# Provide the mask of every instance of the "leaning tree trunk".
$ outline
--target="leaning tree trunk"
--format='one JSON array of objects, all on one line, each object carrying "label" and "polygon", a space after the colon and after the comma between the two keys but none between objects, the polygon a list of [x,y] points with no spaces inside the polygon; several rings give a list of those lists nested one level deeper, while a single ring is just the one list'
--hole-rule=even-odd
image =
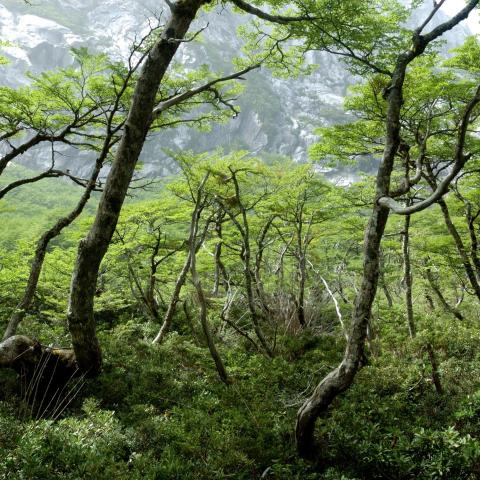
[{"label": "leaning tree trunk", "polygon": [[316,420],[321,413],[325,411],[334,399],[351,385],[364,357],[364,348],[371,308],[376,292],[379,268],[379,253],[380,243],[388,217],[388,210],[375,205],[366,233],[365,244],[365,258],[363,268],[363,278],[361,286],[356,302],[353,317],[352,327],[343,360],[340,365],[324,378],[316,388],[311,396],[300,408],[297,415],[296,434],[298,453],[305,458],[312,458],[315,453],[314,430]]},{"label": "leaning tree trunk", "polygon": [[76,263],[72,278],[68,310],[68,323],[77,362],[81,371],[94,375],[99,374],[101,367],[101,352],[97,337],[93,313],[94,296],[99,267],[113,236],[123,203],[148,131],[152,121],[152,113],[158,88],[168,67],[197,12],[202,4],[203,0],[184,0],[171,5],[171,17],[158,40],[149,53],[136,84],[132,102],[119,148],[107,179],[94,222],[86,238],[80,241]]},{"label": "leaning tree trunk", "polygon": [[322,412],[326,411],[333,400],[351,385],[364,357],[364,349],[371,309],[376,293],[379,274],[380,252],[380,245],[389,214],[389,209],[381,206],[378,201],[382,196],[388,196],[390,189],[390,183],[395,157],[400,141],[400,113],[403,100],[402,93],[406,69],[409,63],[419,54],[421,50],[412,50],[399,55],[389,88],[386,92],[388,104],[386,123],[386,139],[383,157],[378,169],[376,185],[376,199],[366,231],[364,243],[364,258],[362,283],[355,304],[349,338],[343,360],[339,366],[328,374],[318,385],[308,400],[302,405],[297,414],[296,431],[297,448],[300,456],[311,458],[315,455],[314,429],[316,420]]},{"label": "leaning tree trunk", "polygon": [[[364,259],[362,284],[356,300],[349,338],[343,360],[340,365],[326,376],[315,389],[310,398],[302,406],[297,413],[296,434],[298,452],[301,456],[310,457],[314,455],[314,429],[316,420],[321,413],[325,411],[334,399],[351,385],[364,357],[364,348],[371,308],[375,298],[379,274],[380,245],[389,214],[389,207],[382,202],[382,197],[389,197],[391,178],[396,154],[400,141],[400,115],[403,102],[403,88],[407,67],[414,59],[422,54],[430,43],[465,19],[478,4],[478,0],[470,0],[466,6],[455,16],[436,27],[427,34],[422,35],[421,31],[429,22],[436,10],[426,22],[413,33],[411,49],[398,55],[389,86],[383,91],[387,101],[385,147],[376,180],[376,197],[372,213],[367,227],[364,244]],[[476,104],[477,98],[468,104],[464,120],[468,118],[472,109]],[[462,123],[459,139],[465,134],[466,123]],[[463,145],[457,145],[457,154],[462,154]],[[465,162],[467,157],[462,155],[461,161]]]},{"label": "leaning tree trunk", "polygon": [[445,224],[454,242],[459,255],[462,261],[463,266],[468,279],[472,288],[473,289],[478,300],[480,300],[480,284],[476,275],[476,272],[470,260],[464,243],[458,231],[451,218],[449,210],[446,203],[443,199],[438,202],[443,214]]},{"label": "leaning tree trunk", "polygon": [[173,320],[177,305],[180,299],[180,295],[182,288],[185,284],[188,273],[190,269],[191,259],[190,252],[185,261],[181,271],[176,281],[174,289],[169,305],[165,314],[163,322],[161,327],[157,335],[154,339],[152,343],[156,343],[161,344],[163,341],[168,331]]},{"label": "leaning tree trunk", "polygon": [[[318,385],[311,396],[300,408],[297,415],[296,432],[297,448],[300,455],[307,458],[313,457],[315,452],[314,431],[316,419],[325,411],[334,399],[351,385],[364,357],[364,349],[371,309],[376,293],[379,275],[380,253],[380,245],[389,214],[389,209],[381,206],[376,200],[366,231],[364,243],[364,258],[362,283],[356,301],[349,338],[343,360],[340,365],[326,376]],[[400,140],[400,113],[402,102],[402,91],[406,69],[410,60],[407,54],[403,54],[399,58],[389,91],[386,129],[387,133],[383,158],[378,171],[376,189],[377,199],[389,194],[391,173],[393,169],[394,161]]]}]

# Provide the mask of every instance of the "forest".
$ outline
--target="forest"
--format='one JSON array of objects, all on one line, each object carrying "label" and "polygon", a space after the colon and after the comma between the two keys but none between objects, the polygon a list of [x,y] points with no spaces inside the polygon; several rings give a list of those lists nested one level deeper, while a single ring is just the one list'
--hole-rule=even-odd
[{"label": "forest", "polygon": [[[68,45],[68,60],[51,68],[26,68],[19,74],[18,38],[5,34],[6,8],[30,22],[42,13],[70,28],[76,21],[68,2],[6,0],[0,8],[0,480],[93,479],[270,479],[274,480],[475,479],[480,477],[480,62],[479,0],[289,0],[164,0],[134,35],[112,41],[127,48],[120,54],[92,41]],[[241,138],[232,132],[206,149],[201,139],[245,118],[244,99],[266,112],[265,129],[277,139],[299,135],[300,129],[287,131],[279,112],[288,102],[292,119],[302,113],[302,95],[313,101],[313,131],[300,134],[309,141],[305,160],[277,148],[253,148],[253,126]],[[335,65],[348,80],[339,112],[317,98],[315,82]],[[215,48],[208,43],[225,14],[238,21]],[[83,8],[122,9],[122,2],[84,1]]]}]

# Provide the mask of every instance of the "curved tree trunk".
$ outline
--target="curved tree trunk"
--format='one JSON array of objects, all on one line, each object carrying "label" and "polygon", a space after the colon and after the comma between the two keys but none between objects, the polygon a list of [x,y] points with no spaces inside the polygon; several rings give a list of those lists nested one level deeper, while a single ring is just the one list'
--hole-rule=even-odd
[{"label": "curved tree trunk", "polygon": [[[325,377],[315,389],[312,395],[300,408],[297,415],[296,432],[297,448],[300,455],[310,459],[315,454],[314,430],[316,420],[321,413],[325,411],[334,399],[351,385],[364,357],[364,349],[371,309],[375,297],[379,275],[380,253],[380,245],[389,214],[389,209],[381,206],[376,201],[367,227],[364,242],[364,252],[363,275],[361,286],[355,303],[350,334],[343,360],[340,365]],[[386,141],[383,157],[377,174],[376,191],[376,199],[389,194],[390,180],[396,154],[400,140],[400,114],[402,102],[402,92],[406,69],[409,63],[413,58],[407,53],[399,56],[388,94],[388,105],[386,125]]]},{"label": "curved tree trunk", "polygon": [[312,395],[300,408],[297,415],[296,432],[297,448],[300,455],[307,458],[313,457],[315,452],[314,430],[316,420],[321,413],[325,411],[334,399],[351,385],[364,357],[364,349],[371,309],[376,293],[379,274],[380,252],[380,245],[389,214],[389,209],[381,206],[377,200],[389,194],[391,177],[396,153],[400,142],[400,112],[403,101],[402,94],[406,70],[409,63],[417,56],[415,48],[407,52],[399,55],[389,88],[386,92],[388,104],[386,123],[386,137],[383,157],[378,170],[376,184],[376,199],[366,231],[364,242],[364,252],[363,275],[361,286],[355,304],[349,338],[343,360],[340,365],[325,377],[315,389]]},{"label": "curved tree trunk", "polygon": [[132,102],[119,148],[107,179],[94,222],[86,238],[80,241],[76,263],[72,278],[68,310],[68,324],[78,365],[81,371],[96,376],[101,370],[101,352],[96,333],[93,311],[96,284],[99,267],[111,241],[130,182],[152,120],[152,113],[158,88],[168,67],[197,12],[202,4],[202,0],[185,0],[171,5],[172,14],[160,38],[149,53],[136,84]]},{"label": "curved tree trunk", "polygon": [[[430,43],[465,19],[478,4],[478,0],[471,0],[458,14],[436,27],[427,34],[420,34],[428,21],[413,33],[411,49],[398,55],[389,86],[383,91],[387,101],[385,145],[382,160],[378,169],[376,181],[376,197],[372,213],[367,227],[364,244],[363,280],[356,301],[349,338],[343,360],[339,366],[324,378],[316,388],[311,396],[298,411],[296,429],[297,448],[300,455],[306,457],[312,457],[314,453],[314,429],[316,420],[321,413],[325,411],[337,395],[345,390],[351,385],[364,357],[364,349],[371,309],[376,293],[379,274],[380,245],[389,214],[389,204],[381,201],[383,197],[389,197],[391,179],[395,158],[400,142],[400,115],[403,102],[403,88],[407,67],[414,59],[422,54]],[[463,121],[456,148],[456,153],[464,163],[467,159],[463,154],[463,142],[467,124]],[[468,104],[464,120],[467,120],[477,98]]]},{"label": "curved tree trunk", "polygon": [[321,413],[325,411],[334,399],[351,385],[364,357],[364,348],[371,308],[376,292],[378,278],[380,241],[388,218],[388,210],[375,205],[368,227],[365,242],[364,274],[359,294],[357,298],[353,317],[352,328],[347,345],[344,358],[340,365],[324,378],[316,388],[309,399],[302,406],[297,413],[296,434],[298,453],[305,458],[312,458],[315,454],[314,430],[316,420]]}]

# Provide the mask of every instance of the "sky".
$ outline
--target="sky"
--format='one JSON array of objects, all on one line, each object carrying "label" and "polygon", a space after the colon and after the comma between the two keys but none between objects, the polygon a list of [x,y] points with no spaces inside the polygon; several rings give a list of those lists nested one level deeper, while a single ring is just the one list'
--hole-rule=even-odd
[{"label": "sky", "polygon": [[[465,0],[446,0],[446,1],[442,8],[448,15],[452,16],[458,12],[465,4]],[[478,8],[470,14],[468,19],[465,22],[473,33],[480,33],[480,12]]]}]

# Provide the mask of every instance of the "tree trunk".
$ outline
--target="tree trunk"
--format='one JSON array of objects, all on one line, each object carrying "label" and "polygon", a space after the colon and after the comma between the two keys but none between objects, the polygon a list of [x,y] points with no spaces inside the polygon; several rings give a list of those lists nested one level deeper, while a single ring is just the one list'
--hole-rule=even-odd
[{"label": "tree trunk", "polygon": [[437,394],[442,395],[443,393],[443,389],[439,372],[438,363],[435,352],[431,343],[427,343],[426,348],[432,370],[432,380],[436,390]]},{"label": "tree trunk", "polygon": [[185,283],[188,273],[190,269],[191,261],[190,251],[175,284],[174,291],[167,310],[161,327],[158,334],[155,338],[152,343],[156,343],[160,344],[164,341],[165,336],[169,329],[173,319],[180,296],[181,290]]},{"label": "tree trunk", "polygon": [[425,274],[431,288],[436,295],[440,303],[445,311],[450,314],[454,316],[461,321],[464,319],[462,314],[454,307],[451,306],[444,297],[433,276],[430,268],[426,268]]},{"label": "tree trunk", "polygon": [[462,261],[466,274],[478,300],[480,300],[480,284],[476,275],[476,271],[473,267],[462,239],[458,231],[451,218],[449,210],[446,203],[443,199],[438,201],[443,215],[446,226],[454,242],[459,255]]},{"label": "tree trunk", "polygon": [[416,329],[414,317],[412,293],[412,279],[410,253],[410,222],[411,218],[410,215],[406,215],[405,219],[402,246],[404,267],[404,276],[405,298],[407,317],[408,328],[410,337],[414,338],[416,334]]},{"label": "tree trunk", "polygon": [[[296,429],[297,448],[300,456],[311,457],[314,452],[314,432],[315,422],[319,415],[325,411],[338,394],[344,391],[351,385],[364,357],[364,346],[371,309],[376,293],[379,274],[380,245],[389,214],[389,207],[380,205],[382,198],[389,196],[391,179],[395,158],[400,142],[400,114],[403,102],[403,87],[407,68],[410,63],[424,52],[428,44],[465,19],[478,4],[478,0],[471,0],[458,14],[436,27],[427,34],[420,34],[423,26],[413,34],[411,49],[398,55],[388,88],[383,91],[387,101],[385,145],[382,160],[379,166],[376,179],[376,196],[372,214],[365,234],[364,249],[363,280],[356,301],[349,338],[343,360],[339,366],[325,377],[316,388],[311,396],[298,411]],[[456,154],[461,154],[463,145],[457,145]],[[471,110],[475,104],[471,102],[467,107]],[[462,156],[462,161],[467,157]]]},{"label": "tree trunk", "polygon": [[[314,429],[316,420],[321,413],[325,411],[334,399],[351,385],[364,357],[364,349],[371,309],[376,293],[379,274],[380,252],[380,245],[389,214],[389,209],[381,206],[376,200],[366,231],[364,243],[364,252],[363,275],[361,286],[355,304],[349,338],[343,360],[339,366],[328,374],[318,385],[308,400],[302,405],[297,414],[296,432],[297,448],[300,456],[311,459],[315,453]],[[400,140],[400,114],[402,103],[402,93],[406,69],[409,63],[417,55],[412,51],[399,55],[388,91],[387,96],[388,105],[386,123],[386,139],[383,157],[378,169],[376,185],[376,199],[389,194],[391,175],[397,150]]]},{"label": "tree trunk", "polygon": [[[203,188],[208,178],[209,173],[207,173],[199,187],[197,193],[196,202],[190,226],[189,245],[189,249],[190,269],[193,283],[196,290],[200,306],[200,319],[204,335],[211,355],[213,359],[220,378],[227,385],[230,383],[226,369],[220,356],[216,348],[208,323],[207,303],[201,281],[196,268],[196,255],[198,250],[197,239],[198,227],[202,210],[205,204],[203,197]],[[209,223],[207,221],[207,229]]]},{"label": "tree trunk", "polygon": [[203,333],[204,333],[208,348],[213,359],[220,378],[227,386],[230,382],[226,369],[215,345],[213,337],[208,324],[207,309],[207,305],[202,285],[196,267],[196,254],[194,250],[191,254],[191,268],[192,281],[195,287],[200,305],[200,317]]},{"label": "tree trunk", "polygon": [[86,238],[80,241],[76,263],[72,278],[68,310],[68,324],[78,365],[81,371],[93,376],[99,374],[101,367],[101,352],[96,333],[93,310],[95,291],[99,267],[111,241],[130,182],[152,120],[152,113],[158,88],[166,71],[189,27],[202,3],[202,0],[184,0],[171,6],[172,14],[159,39],[149,53],[136,84],[132,102],[119,148],[107,179],[94,222]]},{"label": "tree trunk", "polygon": [[340,365],[325,377],[318,385],[309,399],[302,406],[297,413],[296,436],[298,452],[302,457],[311,458],[315,456],[314,428],[316,420],[321,413],[325,411],[334,399],[351,385],[364,357],[364,348],[371,308],[375,295],[377,286],[379,262],[379,246],[388,216],[388,210],[375,205],[367,230],[365,242],[364,274],[359,294],[356,301],[351,331],[343,360]]}]

